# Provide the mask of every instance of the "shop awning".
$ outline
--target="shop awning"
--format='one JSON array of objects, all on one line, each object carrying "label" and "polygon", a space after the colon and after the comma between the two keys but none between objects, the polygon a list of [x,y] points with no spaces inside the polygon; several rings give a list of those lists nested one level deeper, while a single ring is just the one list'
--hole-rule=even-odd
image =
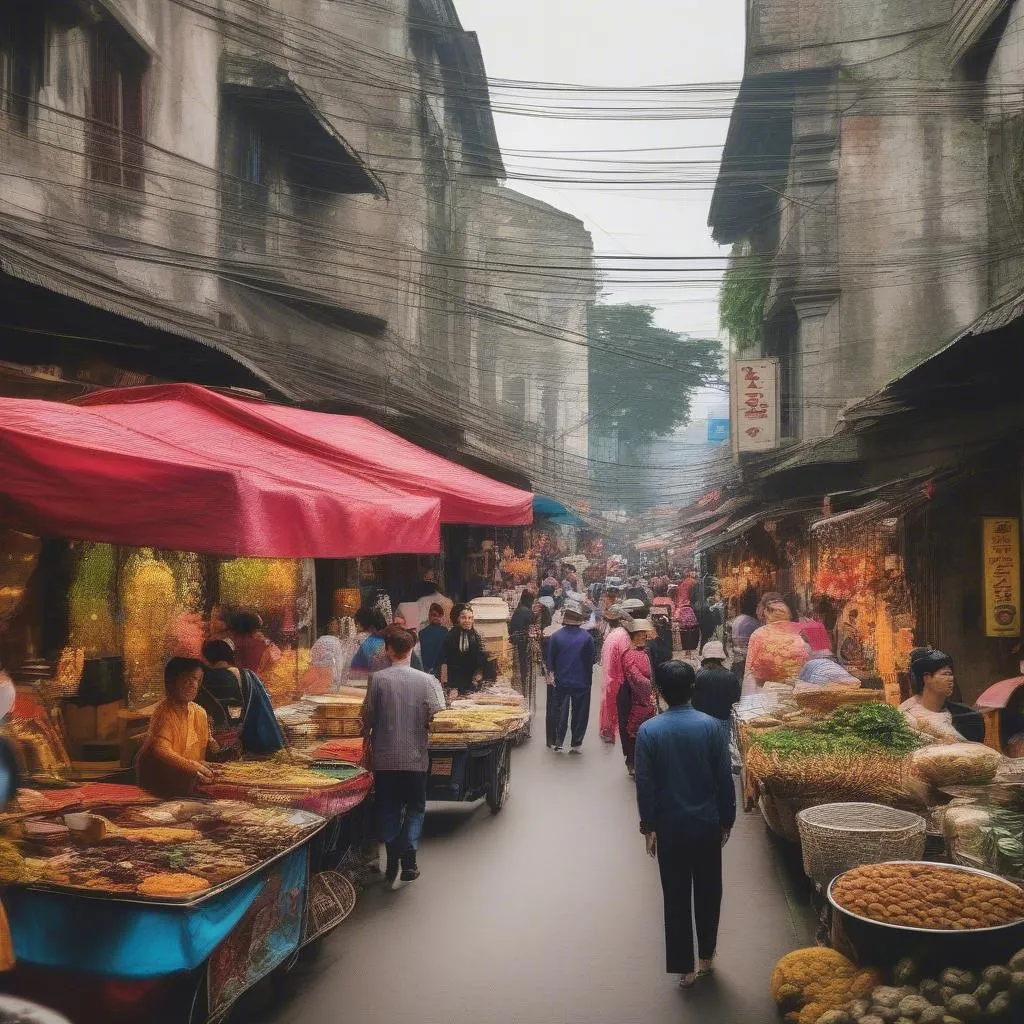
[{"label": "shop awning", "polygon": [[568,526],[580,528],[585,526],[584,520],[562,503],[554,499],[535,494],[532,503],[533,513],[538,516],[542,516],[558,524]]},{"label": "shop awning", "polygon": [[80,400],[96,410],[102,405],[105,416],[123,423],[145,422],[157,435],[164,429],[192,429],[198,439],[211,421],[251,438],[290,448],[294,453],[370,482],[384,481],[401,492],[439,501],[441,522],[499,526],[529,525],[532,521],[533,493],[503,484],[432,453],[363,418],[328,414],[235,398],[193,385],[179,384],[103,391]]},{"label": "shop awning", "polygon": [[342,557],[397,553],[436,553],[440,545],[440,502],[368,480],[210,412],[201,422],[184,414],[175,418],[172,402],[157,415],[150,406],[99,405],[90,407],[24,399],[0,399],[0,521],[34,534],[225,555],[280,557]]}]

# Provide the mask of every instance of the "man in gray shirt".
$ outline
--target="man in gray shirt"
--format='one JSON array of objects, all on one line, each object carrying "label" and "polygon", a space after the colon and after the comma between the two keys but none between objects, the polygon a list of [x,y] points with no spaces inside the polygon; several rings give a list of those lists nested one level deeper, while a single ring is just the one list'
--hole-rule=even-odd
[{"label": "man in gray shirt", "polygon": [[386,844],[387,860],[385,880],[392,888],[397,888],[399,868],[402,882],[411,882],[419,876],[416,853],[425,815],[427,776],[429,765],[429,727],[434,715],[445,707],[444,695],[436,678],[411,667],[410,661],[415,639],[409,631],[399,626],[391,626],[384,632],[385,650],[390,667],[372,673],[362,711],[364,734],[371,747],[374,772],[375,801],[379,817],[381,840]]}]

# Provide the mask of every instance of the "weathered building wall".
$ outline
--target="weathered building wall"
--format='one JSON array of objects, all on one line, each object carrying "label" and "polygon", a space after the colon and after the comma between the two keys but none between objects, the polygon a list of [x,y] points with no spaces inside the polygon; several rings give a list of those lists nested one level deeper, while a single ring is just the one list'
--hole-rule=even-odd
[{"label": "weathered building wall", "polygon": [[[280,398],[371,412],[447,447],[462,445],[519,475],[535,474],[552,488],[573,454],[573,491],[586,491],[587,309],[594,292],[590,238],[577,220],[496,185],[504,176],[477,38],[463,29],[451,0],[377,0],[371,10],[320,0],[215,0],[186,4],[155,0],[97,0],[91,7],[54,0],[11,0],[1,8],[0,48],[19,38],[17,89],[0,89],[0,296],[16,295],[23,323],[15,341],[0,328],[0,359],[56,364],[69,346],[47,342],[45,360],[26,353],[26,339],[52,333],[38,286],[71,298],[64,321],[80,310],[116,319],[119,331],[140,336],[139,353],[160,349],[160,371],[204,383],[255,385]],[[100,384],[157,372],[143,353],[119,364],[119,350],[104,341]],[[549,256],[563,250],[567,274],[549,270]],[[197,357],[212,348],[218,360]]]},{"label": "weathered building wall", "polygon": [[[790,137],[781,132],[787,164],[786,183],[774,208],[775,230],[759,219],[747,224],[746,238],[769,239],[776,266],[766,317],[765,352],[780,357],[790,389],[782,407],[793,406],[787,433],[793,438],[828,435],[846,403],[871,392],[955,335],[984,309],[988,300],[987,139],[976,108],[965,100],[963,74],[950,66],[945,28],[952,10],[950,2],[808,4],[794,0],[753,0],[750,13],[745,91],[734,115],[730,144],[740,152],[743,134],[755,130],[759,102],[775,105],[793,119]],[[735,241],[735,205],[755,207],[728,179],[724,163],[711,223],[721,241]],[[731,186],[737,197],[731,212],[724,198]]]},{"label": "weathered building wall", "polygon": [[562,475],[578,493],[585,489],[588,446],[588,359],[586,345],[589,307],[596,295],[592,241],[581,221],[548,205],[504,187],[484,186],[473,183],[459,190],[460,248],[466,253],[467,300],[471,309],[494,311],[470,317],[472,364],[482,407],[507,423],[512,431],[527,425],[540,460],[540,476],[550,481]]}]

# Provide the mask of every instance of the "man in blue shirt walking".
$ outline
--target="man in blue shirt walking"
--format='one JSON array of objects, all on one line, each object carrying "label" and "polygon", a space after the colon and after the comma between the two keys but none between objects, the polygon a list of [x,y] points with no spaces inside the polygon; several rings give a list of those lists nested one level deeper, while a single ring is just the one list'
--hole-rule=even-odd
[{"label": "man in blue shirt walking", "polygon": [[[667,972],[680,974],[680,987],[687,989],[712,972],[717,941],[722,893],[722,852],[736,818],[736,801],[728,741],[716,720],[694,709],[691,703],[695,679],[693,668],[685,662],[671,661],[656,667],[655,682],[669,709],[641,725],[636,739],[635,768],[641,832],[645,834],[648,854],[658,860],[663,889]],[[695,927],[699,959],[695,971],[693,932]]]},{"label": "man in blue shirt walking", "polygon": [[555,699],[558,708],[554,751],[561,752],[571,720],[571,754],[580,755],[589,719],[591,686],[595,656],[595,649],[591,635],[580,627],[589,618],[589,612],[578,600],[570,599],[565,604],[563,611],[563,627],[550,637],[547,654],[547,669],[554,681]]}]

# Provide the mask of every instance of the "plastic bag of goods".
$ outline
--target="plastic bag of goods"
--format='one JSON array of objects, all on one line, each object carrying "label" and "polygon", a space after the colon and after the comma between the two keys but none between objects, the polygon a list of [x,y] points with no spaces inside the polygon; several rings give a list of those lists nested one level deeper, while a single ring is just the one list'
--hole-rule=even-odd
[{"label": "plastic bag of goods", "polygon": [[1024,815],[1006,808],[975,804],[965,804],[955,801],[945,809],[943,817],[943,832],[953,861],[963,866],[975,867],[1015,880],[1024,879]]},{"label": "plastic bag of goods", "polygon": [[752,635],[748,650],[747,671],[760,681],[784,682],[796,680],[809,657],[810,647],[797,631],[762,627]]},{"label": "plastic bag of goods", "polygon": [[970,743],[955,743],[934,745],[921,748],[912,754],[912,769],[915,774],[927,782],[938,787],[949,786],[983,784],[990,782],[995,776],[1003,759],[1000,753],[982,744]]}]

